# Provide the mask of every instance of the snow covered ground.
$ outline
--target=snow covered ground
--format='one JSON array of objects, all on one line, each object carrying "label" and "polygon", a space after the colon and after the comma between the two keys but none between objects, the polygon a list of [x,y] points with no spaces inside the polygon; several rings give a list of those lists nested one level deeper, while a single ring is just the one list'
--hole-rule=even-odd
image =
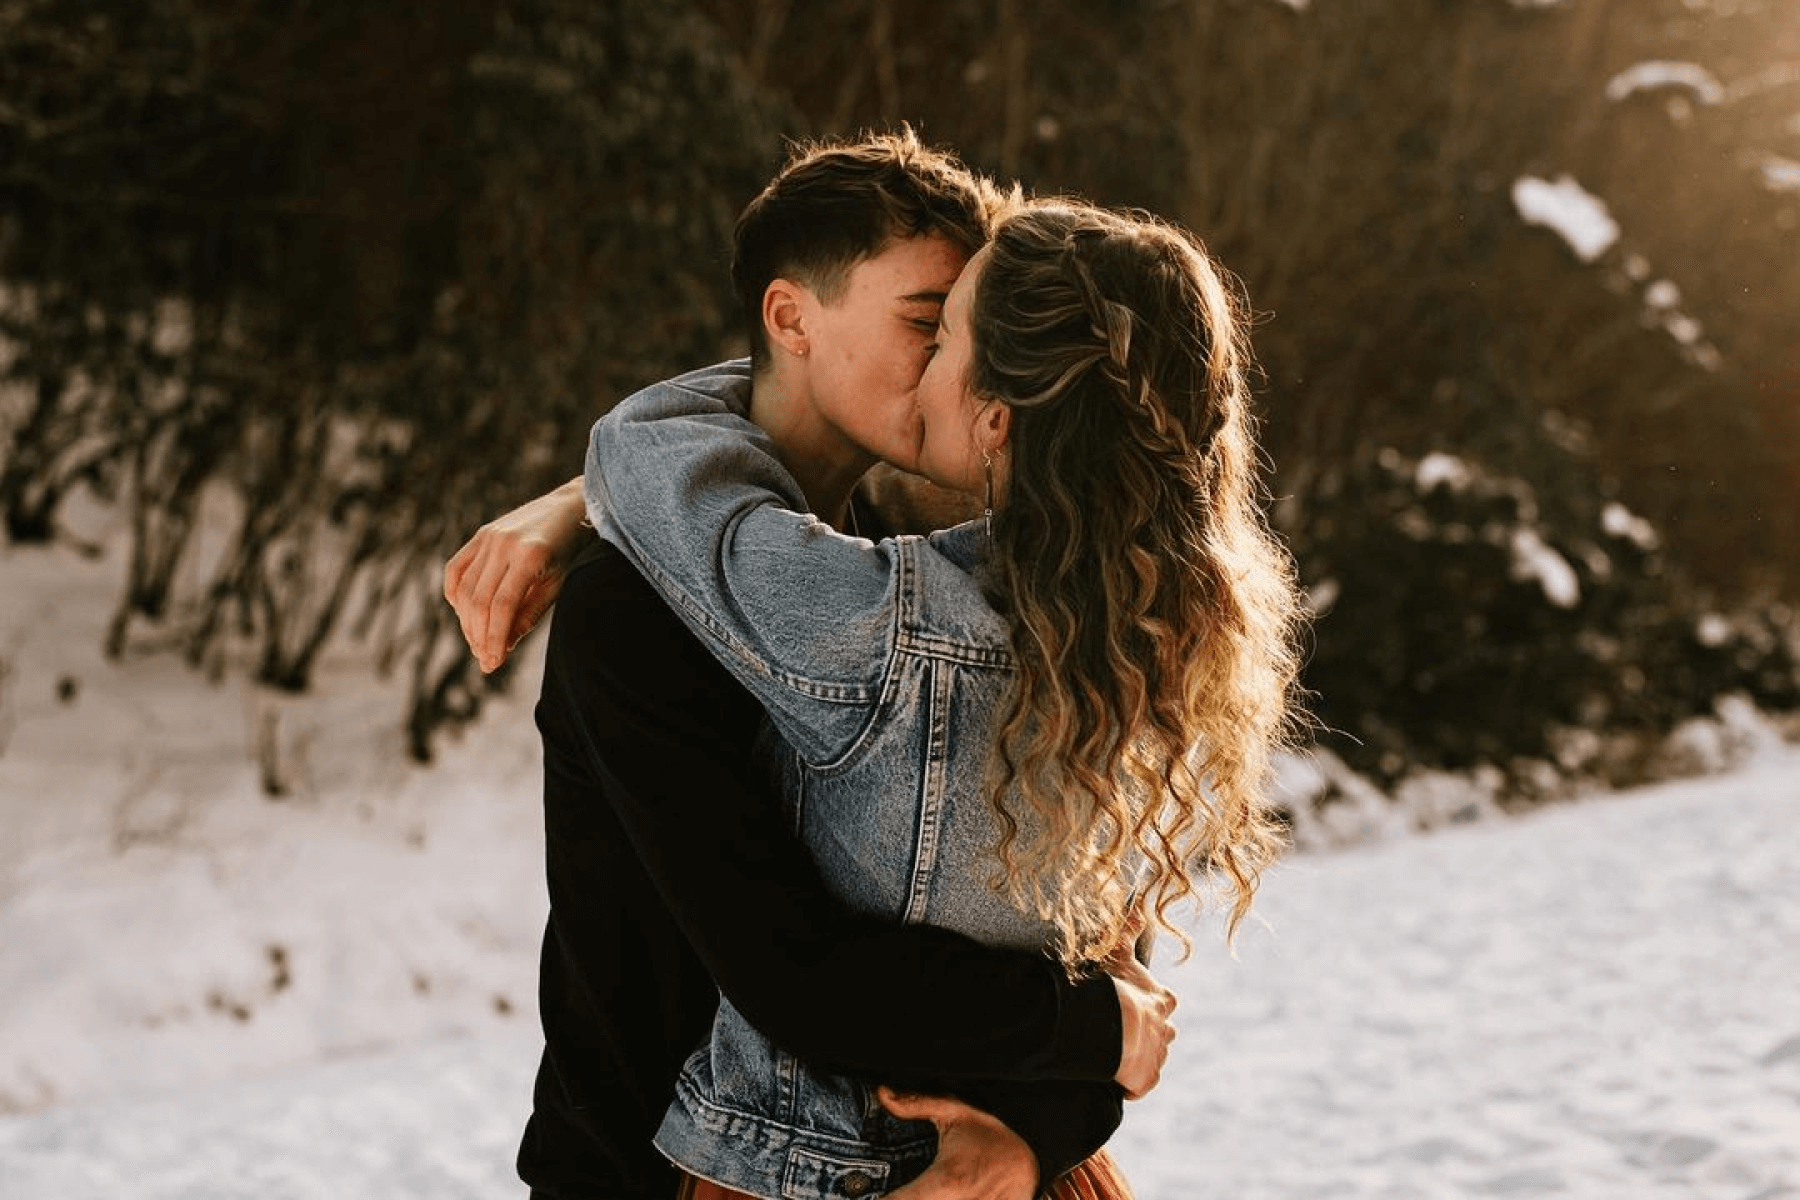
[{"label": "snow covered ground", "polygon": [[[318,696],[276,700],[236,680],[210,685],[163,656],[104,663],[96,648],[116,591],[117,565],[53,551],[0,549],[0,1198],[523,1196],[510,1168],[538,1046],[531,998],[543,908],[530,678],[430,771],[402,760],[396,696],[347,660],[329,664]],[[1182,996],[1182,1033],[1161,1090],[1131,1109],[1116,1145],[1143,1200],[1536,1196],[1774,1200],[1800,1191],[1800,753],[1775,747],[1736,772],[1345,851],[1296,857],[1270,875],[1234,959],[1204,930],[1192,960],[1159,968]],[[290,795],[273,801],[259,793],[256,745],[271,721]]]}]

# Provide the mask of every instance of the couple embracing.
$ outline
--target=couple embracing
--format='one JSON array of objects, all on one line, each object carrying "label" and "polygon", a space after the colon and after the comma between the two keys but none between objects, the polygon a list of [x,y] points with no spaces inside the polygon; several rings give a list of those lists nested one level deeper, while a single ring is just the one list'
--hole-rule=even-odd
[{"label": "couple embracing", "polygon": [[[801,149],[739,218],[732,267],[748,328],[751,358],[695,371],[627,398],[594,427],[583,478],[485,527],[447,566],[445,590],[484,669],[491,670],[556,598],[537,719],[544,740],[548,916],[539,987],[545,1047],[518,1167],[536,1197],[636,1197],[1122,1197],[1130,1191],[1102,1147],[1121,1119],[1121,1102],[1155,1086],[1173,1033],[1174,996],[1150,978],[1135,949],[1187,897],[1216,901],[1235,927],[1281,841],[1259,789],[1290,719],[1299,608],[1291,567],[1260,514],[1242,299],[1191,234],[1145,216],[1007,193],[905,132]],[[921,535],[858,485],[878,461],[960,495],[961,523]]]}]

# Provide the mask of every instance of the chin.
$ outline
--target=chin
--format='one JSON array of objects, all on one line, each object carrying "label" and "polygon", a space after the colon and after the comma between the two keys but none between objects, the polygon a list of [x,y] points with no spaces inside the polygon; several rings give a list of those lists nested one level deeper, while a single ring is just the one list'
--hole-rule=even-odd
[{"label": "chin", "polygon": [[968,495],[939,485],[890,463],[881,463],[871,470],[862,485],[869,500],[896,532],[923,532],[960,523],[977,514]]}]

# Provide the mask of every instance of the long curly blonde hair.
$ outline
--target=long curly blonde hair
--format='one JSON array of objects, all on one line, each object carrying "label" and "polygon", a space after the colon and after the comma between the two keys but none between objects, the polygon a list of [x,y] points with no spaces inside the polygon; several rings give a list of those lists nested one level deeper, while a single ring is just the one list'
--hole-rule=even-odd
[{"label": "long curly blonde hair", "polygon": [[1266,525],[1248,390],[1246,316],[1237,287],[1190,234],[1153,218],[1058,201],[1037,203],[1003,222],[979,276],[971,306],[970,390],[1012,406],[1006,501],[992,517],[994,586],[1021,669],[996,740],[991,799],[1000,819],[1002,881],[1058,927],[1060,955],[1071,969],[1119,950],[1151,920],[1189,943],[1169,912],[1182,898],[1221,900],[1232,935],[1251,905],[1261,870],[1278,855],[1284,840],[1263,793],[1272,755],[1293,729],[1301,605],[1290,558]]}]

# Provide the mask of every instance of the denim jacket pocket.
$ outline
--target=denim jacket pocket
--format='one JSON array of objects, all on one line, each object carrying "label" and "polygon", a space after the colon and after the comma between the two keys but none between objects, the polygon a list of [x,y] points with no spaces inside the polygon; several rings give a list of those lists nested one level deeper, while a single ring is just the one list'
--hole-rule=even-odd
[{"label": "denim jacket pocket", "polygon": [[822,1197],[838,1197],[853,1200],[886,1192],[890,1165],[880,1160],[830,1155],[795,1147],[789,1154],[782,1182],[782,1195],[789,1200],[818,1200]]}]

